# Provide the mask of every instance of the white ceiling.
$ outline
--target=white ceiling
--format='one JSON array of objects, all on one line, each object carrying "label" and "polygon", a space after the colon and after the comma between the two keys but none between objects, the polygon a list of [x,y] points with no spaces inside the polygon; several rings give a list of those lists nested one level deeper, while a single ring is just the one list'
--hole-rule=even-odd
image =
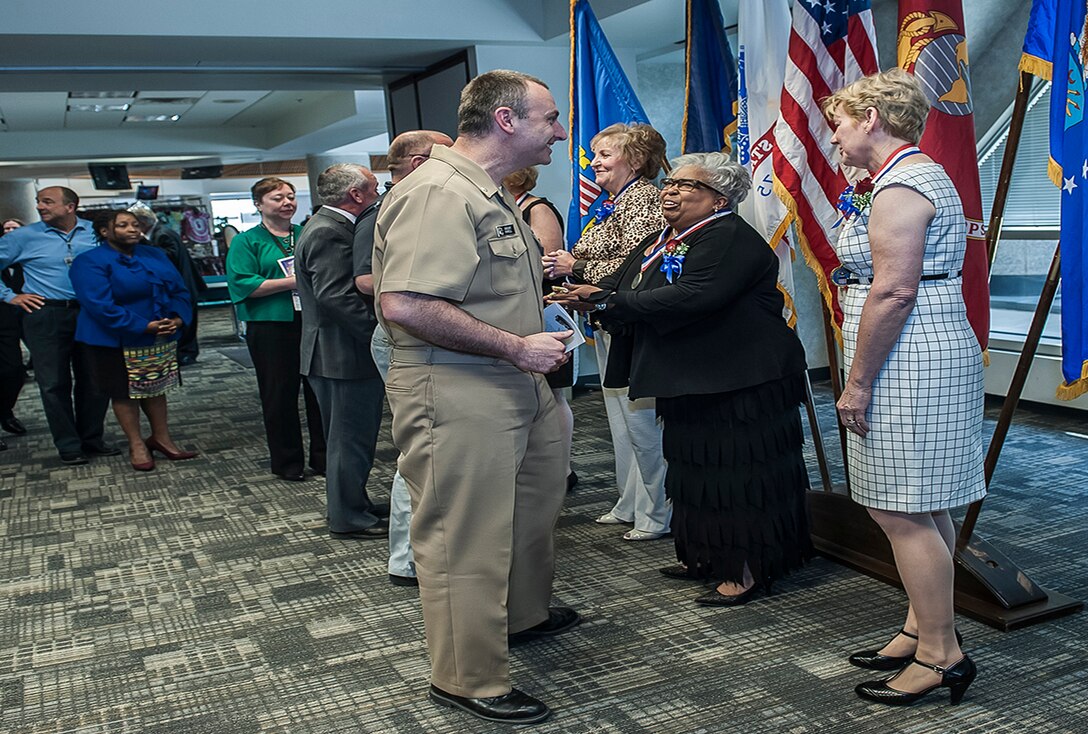
[{"label": "white ceiling", "polygon": [[[383,135],[387,129],[383,85],[471,47],[565,49],[571,8],[568,0],[346,0],[156,0],[111,0],[108,4],[74,0],[3,0],[0,54],[0,179],[37,177],[84,169],[88,161],[139,163],[189,162],[226,163],[292,159],[340,148]],[[591,0],[610,42],[625,61],[681,61],[685,0]],[[968,27],[980,29],[972,43],[973,62],[981,40],[999,33],[1010,8],[1022,0],[965,0]],[[96,112],[70,110],[70,92],[134,92],[131,109]],[[874,0],[874,15],[894,33],[894,0]],[[178,115],[176,122],[126,122],[125,117],[140,114]],[[738,0],[720,0],[726,25],[736,24]],[[194,98],[187,104],[155,103],[162,96]],[[881,45],[895,48],[890,38]]]}]

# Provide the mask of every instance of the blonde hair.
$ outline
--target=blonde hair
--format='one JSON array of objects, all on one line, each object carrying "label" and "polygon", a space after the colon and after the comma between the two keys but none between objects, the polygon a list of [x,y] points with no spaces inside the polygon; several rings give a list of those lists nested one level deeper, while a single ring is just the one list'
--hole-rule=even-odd
[{"label": "blonde hair", "polygon": [[538,178],[538,170],[534,167],[527,167],[515,171],[506,176],[503,180],[503,185],[508,189],[512,191],[525,192],[531,191],[536,185]]},{"label": "blonde hair", "polygon": [[866,109],[871,107],[876,110],[884,130],[891,136],[917,144],[922,137],[930,107],[930,103],[920,83],[915,76],[899,68],[892,68],[860,79],[836,91],[821,103],[822,112],[829,118],[838,110],[856,120],[864,119]]},{"label": "blonde hair", "polygon": [[642,177],[653,179],[658,175],[666,153],[666,142],[658,131],[648,124],[633,124],[617,123],[604,128],[591,139],[590,148],[595,149],[598,144],[606,140],[617,147],[621,157]]}]

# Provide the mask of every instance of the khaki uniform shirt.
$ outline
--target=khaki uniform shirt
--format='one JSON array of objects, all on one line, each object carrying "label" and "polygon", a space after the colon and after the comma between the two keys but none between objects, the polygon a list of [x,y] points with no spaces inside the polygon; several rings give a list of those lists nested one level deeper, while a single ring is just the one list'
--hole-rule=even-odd
[{"label": "khaki uniform shirt", "polygon": [[385,320],[380,307],[380,294],[390,292],[412,292],[447,299],[480,321],[522,337],[543,331],[541,288],[542,270],[539,246],[510,194],[496,185],[479,165],[446,146],[434,145],[429,159],[386,195],[376,223],[373,268],[378,317],[397,349],[432,346]]}]

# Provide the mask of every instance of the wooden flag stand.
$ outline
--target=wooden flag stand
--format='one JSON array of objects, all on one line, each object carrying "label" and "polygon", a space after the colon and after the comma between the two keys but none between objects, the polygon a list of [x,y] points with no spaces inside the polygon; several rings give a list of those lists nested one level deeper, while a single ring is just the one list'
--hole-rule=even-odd
[{"label": "wooden flag stand", "polygon": [[[983,503],[979,500],[971,505],[958,532],[956,552],[955,599],[957,611],[991,626],[1006,631],[1083,610],[1083,602],[1038,586],[1008,558],[973,532]],[[813,542],[818,551],[844,564],[885,582],[901,586],[890,545],[883,533],[864,508],[851,500],[847,493],[833,493],[825,488],[824,492],[808,492]],[[986,456],[985,481],[989,485],[1020,398],[1060,279],[1060,244],[1056,251]],[[995,256],[1014,162],[1020,139],[1033,77],[1022,71],[987,235],[988,254],[991,267]],[[839,367],[832,338],[827,346],[832,375],[836,377]],[[841,390],[833,378],[836,400]]]}]

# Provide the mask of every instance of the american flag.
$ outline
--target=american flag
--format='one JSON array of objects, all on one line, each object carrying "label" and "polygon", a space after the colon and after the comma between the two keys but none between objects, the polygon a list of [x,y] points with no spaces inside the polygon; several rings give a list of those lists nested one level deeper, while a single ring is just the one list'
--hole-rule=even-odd
[{"label": "american flag", "polygon": [[834,315],[836,330],[842,319],[835,290],[830,285],[830,273],[840,264],[832,247],[836,234],[832,228],[839,217],[836,202],[848,183],[831,142],[832,130],[820,110],[819,103],[834,91],[855,80],[878,71],[876,40],[870,0],[797,0],[794,5],[780,115],[775,128],[776,145],[772,154],[776,191],[790,210],[796,222],[801,245],[808,263],[816,273],[821,291]]}]

